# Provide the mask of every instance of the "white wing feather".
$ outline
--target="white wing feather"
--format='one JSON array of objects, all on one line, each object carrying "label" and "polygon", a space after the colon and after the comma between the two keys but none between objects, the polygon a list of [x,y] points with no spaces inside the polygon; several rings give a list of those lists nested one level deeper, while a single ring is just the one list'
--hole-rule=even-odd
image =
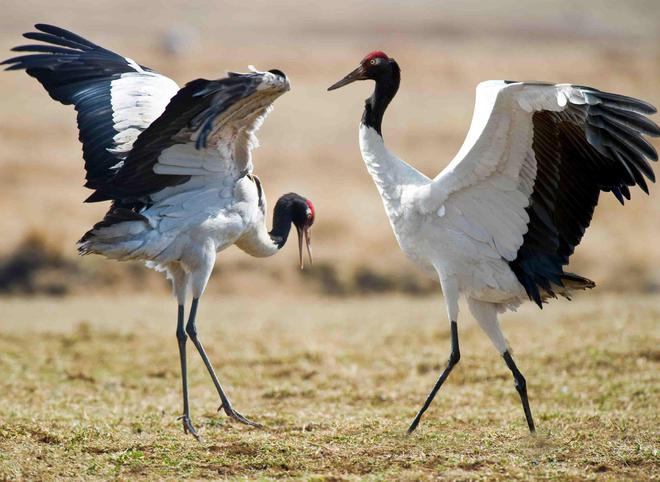
[{"label": "white wing feather", "polygon": [[[209,176],[233,183],[241,176],[252,172],[251,151],[258,146],[256,133],[272,109],[272,101],[282,93],[284,81],[269,72],[260,72],[253,70],[264,77],[255,93],[231,107],[215,119],[206,147],[199,149],[195,145],[200,132],[185,129],[176,136],[186,143],[176,144],[162,151],[153,169],[157,174],[170,175]],[[267,89],[273,85],[277,89]]]},{"label": "white wing feather", "polygon": [[425,213],[437,212],[449,228],[460,230],[476,241],[486,244],[506,260],[514,260],[522,242],[530,218],[525,210],[528,206],[536,174],[536,160],[532,149],[533,131],[532,114],[539,110],[559,111],[563,109],[567,102],[584,103],[585,99],[579,90],[567,85],[508,83],[501,81],[486,81],[477,86],[475,108],[472,123],[462,147],[451,162],[430,184],[419,190],[416,205]]},{"label": "white wing feather", "polygon": [[114,128],[118,132],[113,139],[116,147],[108,150],[116,154],[126,153],[130,151],[136,138],[145,129],[157,118],[161,115],[170,100],[179,89],[178,85],[170,78],[154,72],[148,72],[141,69],[133,73],[122,74],[120,78],[113,80],[110,89]]}]

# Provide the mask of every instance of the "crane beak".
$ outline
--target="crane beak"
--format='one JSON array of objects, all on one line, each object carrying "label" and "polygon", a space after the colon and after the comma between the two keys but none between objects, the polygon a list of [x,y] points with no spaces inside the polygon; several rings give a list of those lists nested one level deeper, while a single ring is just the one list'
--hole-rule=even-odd
[{"label": "crane beak", "polygon": [[355,81],[368,79],[366,72],[362,65],[360,66],[340,80],[328,88],[327,90],[330,91],[334,90],[349,84]]},{"label": "crane beak", "polygon": [[310,267],[313,263],[312,258],[311,237],[310,228],[306,227],[301,228],[297,227],[298,237],[299,257],[299,261],[301,270],[304,269],[303,252],[303,242],[305,243],[307,251]]}]

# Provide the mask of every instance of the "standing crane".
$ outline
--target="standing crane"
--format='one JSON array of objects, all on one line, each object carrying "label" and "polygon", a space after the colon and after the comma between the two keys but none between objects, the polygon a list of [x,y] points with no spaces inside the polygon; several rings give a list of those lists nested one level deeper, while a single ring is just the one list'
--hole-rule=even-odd
[{"label": "standing crane", "polygon": [[[75,106],[86,171],[86,186],[94,191],[85,202],[112,201],[106,216],[78,241],[79,254],[100,254],[111,259],[145,261],[148,267],[164,272],[171,281],[178,304],[177,336],[181,369],[184,431],[200,439],[190,417],[187,380],[186,341],[189,336],[207,368],[221,401],[220,408],[232,419],[248,425],[256,425],[233,408],[198,337],[196,326],[196,313],[218,253],[233,244],[254,257],[272,256],[286,244],[292,223],[298,232],[300,264],[302,268],[304,241],[311,262],[309,231],[315,216],[314,207],[308,199],[292,192],[280,197],[274,208],[271,232],[266,228],[266,199],[260,180],[253,173],[251,150],[257,146],[256,132],[271,109],[273,101],[290,89],[289,79],[280,71],[233,73],[219,80],[196,79],[180,89],[173,80],[66,30],[50,25],[36,24],[36,31],[24,34],[24,38],[44,42],[13,48],[22,55],[3,61],[8,70],[24,70],[42,84],[54,100]],[[184,307],[189,289],[193,297],[188,319],[184,327]]]},{"label": "standing crane", "polygon": [[652,105],[636,99],[583,86],[537,82],[485,81],[477,87],[474,116],[464,143],[450,164],[434,179],[430,179],[387,150],[381,132],[382,117],[401,84],[398,62],[378,50],[366,56],[357,68],[327,90],[333,90],[359,80],[375,80],[375,90],[366,101],[359,132],[361,154],[379,192],[399,246],[408,258],[441,284],[451,328],[451,352],[446,366],[407,431],[412,433],[460,357],[457,322],[459,296],[464,296],[472,313],[511,370],[530,432],[536,431],[527,396],[526,381],[514,361],[497,316],[508,309],[514,310],[528,298],[542,308],[542,303],[559,295],[569,298],[571,292],[595,287],[594,281],[563,270],[590,223],[601,190],[612,192],[621,203],[630,198],[630,187],[637,185],[648,194],[645,178],[654,181],[654,173],[647,161],[659,159],[655,150],[642,135],[660,136],[660,128],[644,115],[657,112]]}]

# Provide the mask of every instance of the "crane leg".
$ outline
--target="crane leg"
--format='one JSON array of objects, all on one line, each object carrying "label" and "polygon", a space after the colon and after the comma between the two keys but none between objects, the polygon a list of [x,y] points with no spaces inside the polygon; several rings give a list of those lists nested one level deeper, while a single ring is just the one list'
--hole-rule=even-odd
[{"label": "crane leg", "polygon": [[172,280],[173,293],[177,299],[178,307],[177,326],[176,335],[178,344],[180,360],[181,372],[183,407],[183,414],[178,420],[182,420],[184,432],[192,435],[200,442],[200,438],[190,419],[189,399],[188,392],[187,373],[186,346],[187,336],[184,329],[185,315],[184,308],[187,288],[189,283],[189,277],[185,270],[177,263],[173,263],[167,266],[167,270],[168,278]]},{"label": "crane leg", "polygon": [[193,298],[188,322],[186,326],[186,332],[195,346],[206,367],[221,400],[221,405],[218,410],[224,410],[229,417],[241,423],[252,426],[261,427],[261,425],[246,418],[238,412],[234,410],[219,381],[216,375],[213,367],[197,335],[196,324],[196,315],[199,298]]},{"label": "crane leg", "polygon": [[406,434],[410,435],[417,427],[423,415],[430,405],[442,385],[449,375],[453,368],[460,361],[460,355],[457,322],[459,311],[458,301],[459,297],[459,292],[458,285],[455,279],[449,278],[443,276],[441,270],[438,270],[439,278],[446,306],[451,328],[451,352],[446,367],[441,374],[433,388],[425,400],[424,404],[415,417],[408,429]]},{"label": "crane leg", "polygon": [[178,317],[176,334],[178,343],[181,368],[182,389],[183,397],[183,415],[178,419],[182,420],[184,432],[192,435],[200,442],[200,438],[191,422],[190,417],[188,392],[187,375],[186,348],[186,343],[187,337],[184,328],[184,318],[185,316],[183,304],[178,304]]},{"label": "crane leg", "polygon": [[508,350],[502,355],[508,368],[510,369],[513,375],[516,389],[518,391],[523,407],[526,419],[530,431],[533,435],[535,432],[535,427],[531,411],[529,404],[526,386],[526,381],[524,377],[517,367]]},{"label": "crane leg", "polygon": [[451,321],[451,353],[448,360],[447,365],[438,379],[435,385],[427,397],[422,407],[417,414],[408,429],[406,434],[410,435],[417,427],[423,415],[432,402],[436,394],[439,390],[444,382],[447,378],[455,365],[460,361],[460,354],[458,338],[457,321]]},{"label": "crane leg", "polygon": [[519,394],[523,407],[528,426],[531,433],[535,433],[535,427],[529,404],[526,386],[526,381],[524,377],[517,367],[510,353],[509,348],[501,329],[497,315],[497,305],[473,299],[468,299],[468,303],[472,314],[489,337],[502,356],[507,366],[512,371],[516,389]]}]

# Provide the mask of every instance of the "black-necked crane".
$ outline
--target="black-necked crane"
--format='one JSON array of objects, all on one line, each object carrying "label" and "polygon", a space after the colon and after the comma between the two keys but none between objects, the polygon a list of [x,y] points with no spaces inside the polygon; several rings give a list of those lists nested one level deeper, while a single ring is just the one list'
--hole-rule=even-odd
[{"label": "black-necked crane", "polygon": [[375,80],[374,93],[367,99],[358,135],[362,157],[378,189],[400,248],[412,261],[441,284],[451,328],[451,352],[448,363],[407,431],[411,434],[460,357],[457,326],[460,295],[465,297],[471,312],[505,360],[512,373],[530,432],[535,431],[524,378],[517,368],[500,326],[498,314],[510,309],[514,310],[528,297],[541,307],[543,302],[558,295],[569,297],[572,291],[595,287],[594,281],[563,271],[589,224],[601,191],[611,191],[622,204],[631,197],[629,188],[636,185],[648,193],[645,177],[654,182],[654,174],[647,160],[657,161],[657,153],[642,135],[660,136],[660,128],[644,115],[657,112],[651,104],[633,98],[578,85],[535,82],[487,81],[478,85],[473,119],[464,143],[452,161],[436,178],[430,179],[390,152],[385,146],[381,132],[383,114],[400,86],[400,70],[396,61],[378,50],[367,55],[356,69],[328,89],[333,90],[359,80]]},{"label": "black-necked crane", "polygon": [[[112,201],[106,216],[79,240],[78,249],[81,254],[97,253],[114,260],[144,260],[148,267],[164,272],[171,281],[178,304],[177,337],[180,357],[183,403],[182,427],[198,439],[198,435],[191,421],[187,387],[186,341],[189,336],[206,366],[221,401],[220,407],[231,418],[249,425],[256,425],[233,408],[221,385],[198,337],[196,326],[197,307],[215,263],[217,253],[234,244],[251,256],[264,257],[276,254],[286,243],[292,223],[298,231],[300,263],[302,268],[304,241],[311,259],[309,230],[315,217],[313,203],[298,194],[290,193],[280,197],[274,208],[271,232],[266,227],[266,198],[259,179],[253,173],[251,151],[257,144],[255,134],[269,112],[273,101],[290,89],[289,79],[280,70],[235,74],[216,80],[196,79],[180,89],[173,80],[66,30],[51,25],[37,24],[37,31],[24,34],[26,38],[44,43],[20,46],[12,49],[25,54],[3,61],[8,70],[24,70],[42,84],[54,100],[75,106],[86,171],[86,186],[94,191],[86,202]],[[193,296],[186,325],[184,307],[188,290]]]}]

